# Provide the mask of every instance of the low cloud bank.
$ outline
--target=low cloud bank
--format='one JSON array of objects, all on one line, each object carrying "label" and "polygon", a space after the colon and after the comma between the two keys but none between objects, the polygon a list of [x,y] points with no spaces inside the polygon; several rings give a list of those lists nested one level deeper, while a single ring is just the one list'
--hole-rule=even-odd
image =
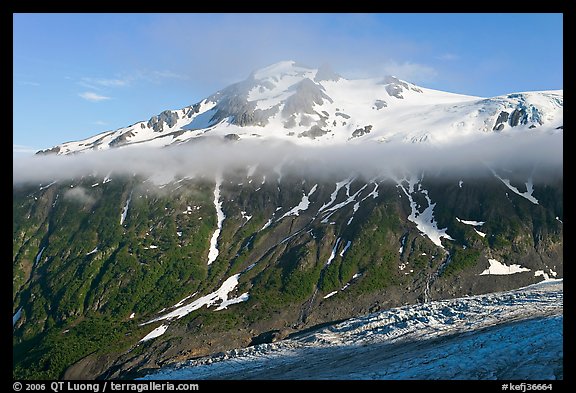
[{"label": "low cloud bank", "polygon": [[36,183],[77,178],[92,174],[105,175],[109,173],[160,177],[201,175],[212,176],[218,173],[254,165],[271,170],[281,164],[296,164],[308,172],[319,176],[350,172],[360,173],[368,177],[393,171],[440,171],[448,175],[472,175],[485,173],[486,166],[509,169],[538,167],[562,169],[563,157],[563,138],[561,133],[555,134],[534,133],[509,135],[496,134],[443,146],[438,146],[422,143],[411,144],[403,143],[368,143],[331,146],[297,146],[287,142],[251,141],[225,142],[208,138],[181,145],[164,148],[129,147],[64,156],[49,156],[15,157],[13,163],[13,184]]}]

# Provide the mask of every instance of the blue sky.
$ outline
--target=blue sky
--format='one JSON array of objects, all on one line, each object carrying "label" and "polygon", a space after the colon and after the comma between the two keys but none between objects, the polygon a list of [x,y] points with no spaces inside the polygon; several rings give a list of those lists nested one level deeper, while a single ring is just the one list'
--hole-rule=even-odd
[{"label": "blue sky", "polygon": [[251,71],[282,60],[294,60],[313,67],[329,63],[335,71],[348,78],[370,77],[391,74],[425,87],[485,97],[521,91],[563,89],[563,14],[14,14],[13,41],[13,146],[15,154],[26,154],[67,141],[81,139],[148,119],[166,109],[178,109],[195,103],[229,84],[245,79]]}]

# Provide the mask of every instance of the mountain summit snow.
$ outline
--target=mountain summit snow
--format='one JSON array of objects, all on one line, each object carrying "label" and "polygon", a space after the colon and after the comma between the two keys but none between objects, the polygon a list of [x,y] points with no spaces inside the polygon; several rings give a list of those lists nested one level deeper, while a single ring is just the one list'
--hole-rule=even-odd
[{"label": "mountain summit snow", "polygon": [[177,145],[205,137],[218,137],[232,140],[245,139],[265,139],[289,141],[302,145],[330,145],[371,141],[446,144],[465,136],[477,136],[505,132],[528,132],[534,130],[556,131],[563,129],[563,90],[517,93],[489,98],[462,95],[424,88],[391,76],[357,80],[346,79],[325,65],[315,70],[291,61],[283,61],[255,71],[245,80],[227,87],[191,106],[176,110],[167,110],[149,119],[118,130],[104,132],[84,140],[64,143],[39,153],[66,154],[134,145],[159,146]]}]

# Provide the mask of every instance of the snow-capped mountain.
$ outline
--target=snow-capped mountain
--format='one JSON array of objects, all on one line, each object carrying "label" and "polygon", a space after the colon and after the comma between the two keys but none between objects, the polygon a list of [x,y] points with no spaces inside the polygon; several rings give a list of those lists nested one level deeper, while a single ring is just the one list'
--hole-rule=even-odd
[{"label": "snow-capped mountain", "polygon": [[[520,93],[491,98],[471,97],[428,89],[391,77],[348,81],[325,67],[310,69],[287,61],[254,72],[245,81],[234,84],[185,109],[163,112],[148,121],[47,150],[51,155],[18,162],[13,190],[13,330],[15,379],[57,379],[132,378],[157,368],[190,360],[231,350],[239,364],[270,343],[293,336],[305,340],[288,340],[285,349],[334,348],[349,362],[350,347],[338,349],[337,340],[364,345],[392,333],[423,333],[421,323],[434,335],[448,327],[468,326],[470,298],[453,302],[448,299],[498,292],[563,278],[563,170],[562,165],[563,91]],[[474,353],[466,351],[472,369],[429,375],[450,378],[522,377],[544,358],[550,358],[547,376],[563,376],[558,352],[561,328],[557,311],[548,326],[555,331],[549,338],[551,358],[535,347],[526,352],[534,361],[519,374],[507,372],[470,374],[508,325],[453,339],[450,354],[481,346]],[[481,327],[495,314],[499,322],[514,321],[515,313],[502,313],[489,296],[471,311]],[[528,312],[531,319],[507,332],[507,338],[538,327],[528,308],[540,309],[531,294],[514,307]],[[431,341],[429,354],[413,370],[454,365]],[[513,340],[493,358],[495,366],[506,365],[522,345]],[[378,371],[371,361],[370,377],[389,378]],[[326,323],[332,327],[301,336]],[[371,354],[361,350],[362,362],[369,362]],[[393,367],[398,378],[411,376]]]},{"label": "snow-capped mountain", "polygon": [[65,154],[133,145],[164,146],[179,144],[198,138],[212,136],[239,139],[265,138],[291,141],[298,144],[327,145],[370,141],[385,142],[396,141],[409,142],[446,143],[463,136],[478,136],[499,132],[524,132],[534,130],[561,130],[563,126],[563,90],[517,93],[489,98],[485,98],[451,93],[420,87],[392,76],[358,80],[348,80],[335,73],[327,65],[316,69],[306,67],[291,61],[284,61],[253,72],[246,80],[232,85],[191,106],[176,110],[167,110],[149,119],[115,131],[108,131],[80,141],[63,143],[41,153]]}]

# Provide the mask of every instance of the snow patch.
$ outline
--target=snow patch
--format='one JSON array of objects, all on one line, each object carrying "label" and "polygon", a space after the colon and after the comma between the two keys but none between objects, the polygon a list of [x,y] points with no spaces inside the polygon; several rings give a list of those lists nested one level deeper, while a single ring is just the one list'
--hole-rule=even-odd
[{"label": "snow patch", "polygon": [[331,261],[332,262],[336,255],[336,251],[338,246],[341,239],[339,238],[337,238],[336,242],[333,248],[330,256],[328,260],[325,265],[326,266],[330,265]]},{"label": "snow patch", "polygon": [[470,220],[462,220],[457,217],[456,218],[457,221],[467,225],[477,226],[481,226],[485,224],[485,222]]},{"label": "snow patch", "polygon": [[[228,293],[235,289],[238,284],[240,273],[232,276],[223,282],[219,289],[213,292],[201,297],[189,304],[179,307],[168,313],[144,323],[143,325],[162,320],[166,320],[179,319],[204,306],[210,307],[218,302],[224,303],[228,301]],[[175,307],[182,303],[180,302]]]},{"label": "snow patch", "polygon": [[327,299],[333,296],[338,293],[338,291],[335,291],[331,292],[323,297],[325,299]]},{"label": "snow patch", "polygon": [[330,197],[330,200],[319,209],[319,212],[323,211],[326,208],[332,205],[335,201],[337,197],[338,193],[341,188],[346,186],[349,188],[350,183],[353,181],[353,178],[348,178],[344,180],[336,183],[336,188],[334,192],[333,191]]},{"label": "snow patch", "polygon": [[340,253],[340,257],[343,257],[344,255],[351,245],[351,241],[348,241],[344,248]]},{"label": "snow patch", "polygon": [[[397,182],[408,198],[411,206],[411,213],[408,217],[408,220],[414,222],[417,226],[418,230],[429,238],[433,243],[439,247],[444,248],[441,242],[441,238],[445,238],[451,240],[455,240],[446,233],[447,228],[439,229],[434,218],[434,208],[437,204],[430,201],[427,190],[421,188],[421,184],[412,178],[410,178],[408,192],[405,188],[402,182]],[[427,201],[428,205],[423,212],[418,212],[417,204],[413,199],[411,194],[415,192],[414,187],[417,183],[419,186],[419,191],[423,194]]]},{"label": "snow patch", "polygon": [[279,221],[288,216],[299,216],[300,212],[304,211],[308,209],[310,203],[309,201],[309,197],[315,192],[317,188],[317,184],[315,184],[312,188],[308,194],[304,194],[299,204],[279,218],[278,221]]},{"label": "snow patch", "polygon": [[405,234],[401,239],[401,247],[399,249],[399,253],[402,254],[404,250],[405,243],[408,237],[408,234]]},{"label": "snow patch", "polygon": [[158,337],[162,335],[167,331],[168,325],[166,324],[167,325],[162,325],[156,328],[139,341],[140,342],[144,342]]},{"label": "snow patch", "polygon": [[249,295],[247,292],[242,294],[238,297],[233,299],[225,300],[222,302],[218,308],[216,308],[216,311],[227,309],[227,307],[231,305],[236,304],[247,301],[249,299]]},{"label": "snow patch", "polygon": [[126,218],[128,211],[129,205],[131,201],[132,197],[132,190],[122,210],[121,216],[120,219],[120,225],[124,225],[123,224]]},{"label": "snow patch", "polygon": [[549,268],[550,274],[554,277],[558,276],[557,275],[557,271],[556,273],[553,269]]},{"label": "snow patch", "polygon": [[39,261],[43,253],[46,248],[47,247],[43,247],[36,256],[34,265],[36,265]]},{"label": "snow patch", "polygon": [[253,216],[252,215],[248,215],[247,216],[246,211],[241,211],[241,214],[242,218],[246,220],[247,223]]},{"label": "snow patch", "polygon": [[474,231],[479,235],[482,237],[485,237],[486,235],[487,234],[482,232],[480,231],[479,231],[474,228]]},{"label": "snow patch", "polygon": [[261,231],[269,227],[272,223],[273,219],[271,217],[264,225],[260,230]]},{"label": "snow patch", "polygon": [[98,247],[96,246],[93,250],[87,253],[86,256],[96,253],[98,251]]},{"label": "snow patch", "polygon": [[491,169],[492,173],[500,180],[512,191],[518,195],[523,197],[528,200],[534,204],[539,204],[538,200],[533,196],[533,183],[532,178],[529,178],[527,182],[525,183],[527,188],[527,192],[520,192],[515,186],[511,185],[510,180],[501,177],[497,175],[495,171]]},{"label": "snow patch", "polygon": [[516,264],[506,265],[494,259],[489,259],[489,264],[490,264],[489,268],[483,271],[480,275],[507,275],[529,271],[531,270],[520,265]]},{"label": "snow patch", "polygon": [[40,186],[39,190],[43,190],[48,188],[56,183],[58,181],[52,181],[54,182],[47,184],[49,185],[44,186]]},{"label": "snow patch", "polygon": [[216,209],[217,215],[217,228],[213,234],[210,242],[210,246],[207,265],[210,265],[215,261],[219,254],[219,250],[217,246],[217,242],[221,231],[223,222],[225,218],[224,212],[222,210],[222,201],[220,201],[220,191],[222,183],[222,179],[219,174],[216,178],[216,183],[214,191],[214,204]]}]

